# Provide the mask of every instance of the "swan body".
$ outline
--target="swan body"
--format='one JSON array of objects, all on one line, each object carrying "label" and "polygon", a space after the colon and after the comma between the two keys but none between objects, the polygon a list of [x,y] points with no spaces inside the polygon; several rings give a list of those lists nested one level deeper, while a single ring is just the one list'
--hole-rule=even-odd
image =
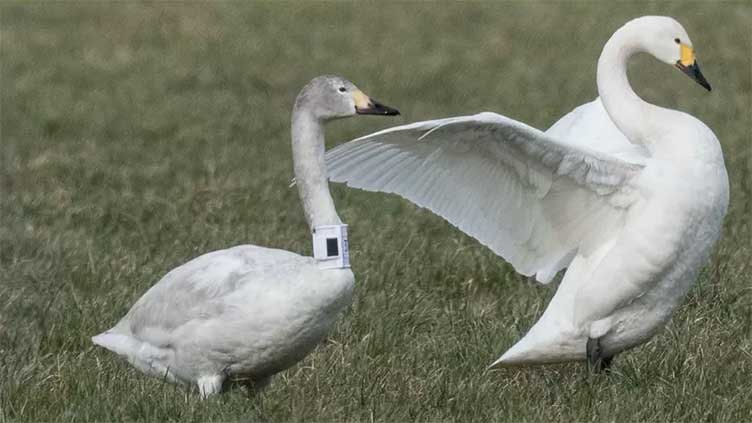
[{"label": "swan body", "polygon": [[[306,257],[287,251],[250,245],[242,245],[202,255],[172,270],[142,296],[113,328],[92,338],[93,342],[118,354],[144,373],[176,383],[197,386],[203,396],[219,393],[227,379],[244,381],[256,389],[264,386],[272,375],[293,365],[307,355],[326,335],[340,313],[351,301],[355,278],[348,264],[332,268],[330,257],[320,258]],[[300,196],[314,237],[317,228],[341,225],[328,190],[324,161],[323,123],[331,119],[359,114],[397,114],[396,110],[373,102],[348,81],[336,76],[324,76],[312,80],[298,96],[293,114],[293,153]],[[340,257],[347,252],[344,244],[344,251],[338,251],[333,257]]]},{"label": "swan body", "polygon": [[355,279],[350,269],[320,269],[314,259],[286,251],[249,245],[242,245],[202,255],[172,270],[138,300],[125,317],[113,329],[93,338],[94,342],[124,356],[135,367],[151,376],[164,377],[173,382],[187,382],[224,375],[249,377],[257,386],[274,374],[291,366],[308,354],[326,334],[338,315],[350,303]]},{"label": "swan body", "polygon": [[331,180],[367,190],[395,193],[435,212],[510,262],[517,271],[547,284],[561,269],[567,269],[557,292],[541,318],[523,338],[492,365],[538,364],[575,360],[604,363],[618,353],[647,341],[663,326],[692,284],[719,236],[728,201],[728,181],[719,141],[707,126],[690,115],[643,102],[630,87],[626,75],[626,61],[635,53],[644,52],[675,66],[710,90],[695,61],[690,39],[680,24],[671,18],[650,16],[629,21],[609,39],[598,62],[599,99],[575,109],[544,132],[494,113],[426,121],[383,130],[339,146],[326,154]]}]

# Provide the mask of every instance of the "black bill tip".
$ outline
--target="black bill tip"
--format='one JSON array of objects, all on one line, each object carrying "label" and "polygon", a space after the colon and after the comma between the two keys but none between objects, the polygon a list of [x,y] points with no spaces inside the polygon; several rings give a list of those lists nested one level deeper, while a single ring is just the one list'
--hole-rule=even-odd
[{"label": "black bill tip", "polygon": [[399,110],[382,104],[372,99],[366,108],[360,108],[356,107],[356,113],[363,115],[374,115],[391,116],[400,115]]},{"label": "black bill tip", "polygon": [[700,85],[709,91],[713,91],[710,85],[701,72],[698,63],[695,61],[694,63],[688,66],[684,65],[677,61],[676,67]]}]

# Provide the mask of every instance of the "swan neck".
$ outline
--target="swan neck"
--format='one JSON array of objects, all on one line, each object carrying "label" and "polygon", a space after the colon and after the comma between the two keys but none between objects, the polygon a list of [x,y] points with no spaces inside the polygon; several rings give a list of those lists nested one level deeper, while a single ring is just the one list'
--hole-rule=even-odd
[{"label": "swan neck", "polygon": [[293,111],[292,120],[292,143],[294,170],[299,195],[304,209],[306,220],[312,232],[315,227],[325,225],[337,225],[342,223],[336,211],[329,189],[325,163],[325,147],[323,122],[317,118],[303,105],[296,104]]},{"label": "swan neck", "polygon": [[651,131],[651,112],[655,111],[658,107],[644,101],[635,93],[630,84],[627,75],[627,64],[632,55],[644,51],[641,45],[639,28],[625,26],[616,31],[604,47],[598,62],[597,73],[597,82],[599,94],[604,107],[611,119],[619,129],[633,143],[649,146],[650,142],[648,135]]}]

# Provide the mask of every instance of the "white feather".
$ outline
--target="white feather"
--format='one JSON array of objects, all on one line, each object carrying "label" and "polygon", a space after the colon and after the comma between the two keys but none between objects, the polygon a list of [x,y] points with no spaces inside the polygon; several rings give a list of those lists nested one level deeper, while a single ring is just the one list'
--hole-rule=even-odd
[{"label": "white feather", "polygon": [[644,166],[644,157],[630,157],[631,161],[622,160],[565,139],[558,139],[524,124],[494,113],[482,113],[478,115],[429,121],[388,129],[339,146],[326,154],[330,180],[366,190],[395,193],[431,210],[475,238],[511,263],[520,274],[536,275],[541,282],[548,282],[556,272],[566,266],[573,252],[590,249],[622,226],[627,207],[635,200],[633,179]]}]

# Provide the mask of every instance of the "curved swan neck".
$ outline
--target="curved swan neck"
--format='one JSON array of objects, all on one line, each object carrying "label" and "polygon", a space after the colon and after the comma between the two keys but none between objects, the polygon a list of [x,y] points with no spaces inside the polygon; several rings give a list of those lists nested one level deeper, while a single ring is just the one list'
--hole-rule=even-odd
[{"label": "curved swan neck", "polygon": [[312,231],[316,226],[341,224],[341,220],[337,214],[329,189],[325,163],[325,150],[323,122],[315,117],[304,105],[296,103],[292,116],[292,143],[294,171],[299,194],[305,213],[307,222]]},{"label": "curved swan neck", "polygon": [[627,76],[627,63],[631,56],[643,51],[641,39],[642,31],[639,25],[633,22],[617,30],[605,45],[598,61],[597,72],[597,84],[600,97],[605,109],[612,120],[632,143],[641,144],[650,147],[651,140],[648,135],[651,131],[651,113],[656,111],[658,107],[644,101],[633,91]]}]

